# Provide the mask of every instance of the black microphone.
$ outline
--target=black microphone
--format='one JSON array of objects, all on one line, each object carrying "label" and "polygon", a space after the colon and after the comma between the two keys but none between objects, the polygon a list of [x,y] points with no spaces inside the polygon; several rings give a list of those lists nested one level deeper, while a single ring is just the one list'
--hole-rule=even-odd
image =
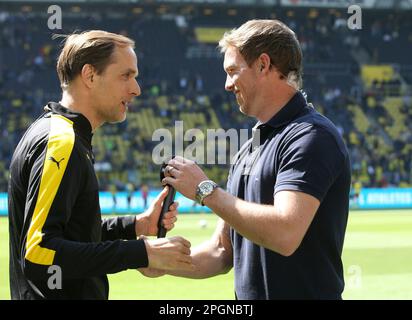
[{"label": "black microphone", "polygon": [[[164,238],[166,235],[167,230],[166,230],[162,224],[163,217],[166,212],[168,212],[170,206],[174,201],[176,191],[171,185],[167,185],[169,189],[168,188],[168,193],[163,203],[161,211],[158,222],[158,229],[157,238]],[[163,163],[163,164],[160,170],[160,181],[162,181],[165,177],[165,176],[164,172],[167,165],[167,163]]]}]

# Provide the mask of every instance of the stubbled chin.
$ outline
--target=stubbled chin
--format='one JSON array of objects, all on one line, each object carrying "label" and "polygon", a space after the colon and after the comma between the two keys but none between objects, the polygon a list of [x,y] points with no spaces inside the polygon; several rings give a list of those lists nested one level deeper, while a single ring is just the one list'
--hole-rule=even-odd
[{"label": "stubbled chin", "polygon": [[119,123],[125,121],[126,119],[128,107],[126,107],[123,105],[121,105],[121,109],[116,113],[112,113],[111,116],[111,121],[108,121],[108,122],[113,124],[115,123]]},{"label": "stubbled chin", "polygon": [[126,120],[127,114],[127,107],[126,110],[120,115],[119,116],[119,121],[117,122],[122,122]]},{"label": "stubbled chin", "polygon": [[243,113],[245,113],[245,107],[243,102],[244,102],[241,98],[237,98],[237,103],[239,107],[239,110]]},{"label": "stubbled chin", "polygon": [[126,113],[124,113],[123,116],[120,117],[120,116],[115,119],[111,121],[108,122],[112,124],[119,123],[120,123],[126,120]]},{"label": "stubbled chin", "polygon": [[246,110],[243,106],[239,105],[239,108],[240,112],[246,115],[247,115],[247,111]]}]

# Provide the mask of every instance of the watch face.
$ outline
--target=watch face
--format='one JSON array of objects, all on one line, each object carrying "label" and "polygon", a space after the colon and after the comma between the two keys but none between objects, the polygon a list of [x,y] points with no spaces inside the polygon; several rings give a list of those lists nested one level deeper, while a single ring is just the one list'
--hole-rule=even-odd
[{"label": "watch face", "polygon": [[210,183],[205,183],[207,184],[203,184],[201,187],[202,194],[203,193],[207,193],[211,191],[212,191],[213,187]]}]

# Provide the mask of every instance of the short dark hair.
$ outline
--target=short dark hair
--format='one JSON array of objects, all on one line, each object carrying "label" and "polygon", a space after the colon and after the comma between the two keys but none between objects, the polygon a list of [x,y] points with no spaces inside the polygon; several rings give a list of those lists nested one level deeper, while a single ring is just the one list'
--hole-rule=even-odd
[{"label": "short dark hair", "polygon": [[229,46],[236,47],[249,66],[263,53],[267,53],[270,58],[271,65],[275,66],[282,76],[292,81],[300,88],[302,84],[302,52],[299,43],[294,32],[282,22],[278,20],[260,20],[257,19],[248,21],[238,28],[225,33],[219,44],[220,50],[224,53]]},{"label": "short dark hair", "polygon": [[76,76],[80,74],[82,69],[85,64],[89,64],[93,66],[98,74],[101,74],[112,61],[112,56],[116,46],[124,47],[127,46],[134,48],[135,42],[127,37],[121,35],[100,30],[93,30],[80,33],[76,33],[66,36],[65,37],[64,45],[58,58],[57,65],[57,71],[62,89],[66,87]]}]

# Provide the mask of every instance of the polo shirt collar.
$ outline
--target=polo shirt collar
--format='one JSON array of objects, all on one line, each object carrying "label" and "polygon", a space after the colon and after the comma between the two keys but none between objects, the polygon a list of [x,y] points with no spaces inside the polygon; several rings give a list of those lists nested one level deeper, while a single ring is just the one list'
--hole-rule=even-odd
[{"label": "polo shirt collar", "polygon": [[260,121],[256,124],[255,128],[260,128],[270,126],[274,128],[278,128],[292,121],[301,110],[307,105],[307,101],[304,95],[301,91],[297,91],[293,97],[287,102],[285,106],[280,109],[272,118],[265,123],[261,123]]}]

